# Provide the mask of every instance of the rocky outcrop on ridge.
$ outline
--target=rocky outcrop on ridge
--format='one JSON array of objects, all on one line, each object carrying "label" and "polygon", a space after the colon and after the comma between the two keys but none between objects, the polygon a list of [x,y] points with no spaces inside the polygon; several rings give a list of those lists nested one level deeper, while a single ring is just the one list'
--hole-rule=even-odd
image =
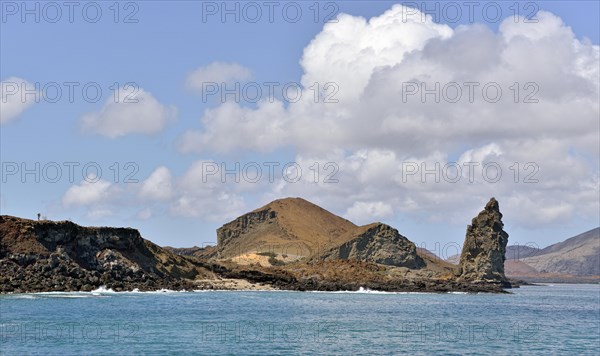
[{"label": "rocky outcrop on ridge", "polygon": [[410,241],[396,230],[388,225],[380,223],[374,223],[369,225],[361,227],[352,233],[355,237],[351,238],[346,242],[327,251],[313,259],[326,260],[356,260],[413,269],[418,269],[424,267],[425,263],[417,253],[416,245]]}]

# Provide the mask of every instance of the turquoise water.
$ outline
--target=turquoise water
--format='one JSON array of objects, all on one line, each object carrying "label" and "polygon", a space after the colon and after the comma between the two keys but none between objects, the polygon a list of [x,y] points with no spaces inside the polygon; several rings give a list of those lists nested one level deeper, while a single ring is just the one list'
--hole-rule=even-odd
[{"label": "turquoise water", "polygon": [[5,355],[185,354],[213,355],[218,354],[262,355],[269,354],[394,355],[403,354],[561,354],[596,355],[600,345],[600,285],[554,285],[521,287],[509,295],[469,294],[407,294],[352,292],[345,293],[291,292],[212,292],[117,293],[107,292],[26,294],[1,296],[0,354]]}]

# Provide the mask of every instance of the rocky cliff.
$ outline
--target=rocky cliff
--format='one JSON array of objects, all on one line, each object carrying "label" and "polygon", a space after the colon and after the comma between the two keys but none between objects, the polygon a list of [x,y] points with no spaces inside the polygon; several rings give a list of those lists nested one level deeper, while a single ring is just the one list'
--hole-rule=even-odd
[{"label": "rocky cliff", "polygon": [[460,259],[459,270],[459,279],[477,282],[506,282],[504,271],[505,254],[509,236],[503,229],[502,215],[499,209],[499,205],[495,198],[491,198],[484,208],[467,228],[466,235]]},{"label": "rocky cliff", "polygon": [[162,288],[179,289],[186,287],[186,279],[210,273],[181,258],[142,238],[137,230],[129,228],[83,227],[68,221],[36,221],[8,216],[0,216],[0,292],[68,291],[91,290],[102,285],[118,290],[139,288],[141,290],[154,290]]},{"label": "rocky cliff", "polygon": [[405,267],[412,269],[418,269],[424,267],[425,263],[421,257],[417,254],[417,250],[415,245],[395,229],[387,225],[380,223],[375,223],[361,227],[356,230],[351,232],[352,237],[340,245],[326,251],[314,259],[327,260],[356,260],[375,263],[392,266]]}]

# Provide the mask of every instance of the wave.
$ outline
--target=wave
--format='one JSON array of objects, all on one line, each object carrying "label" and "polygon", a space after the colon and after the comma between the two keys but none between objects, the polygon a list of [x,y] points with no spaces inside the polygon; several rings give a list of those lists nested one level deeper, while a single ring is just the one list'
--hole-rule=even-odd
[{"label": "wave", "polygon": [[100,286],[100,287],[87,293],[91,293],[94,295],[100,295],[123,294],[164,294],[181,293],[185,293],[189,291],[183,290],[179,290],[181,291],[166,289],[161,289],[153,291],[141,291],[137,288],[130,291],[116,291],[110,288],[106,288],[106,286]]},{"label": "wave", "polygon": [[340,294],[375,294],[392,295],[415,294],[433,294],[435,293],[423,292],[397,292],[381,291],[369,289],[370,288],[359,287],[359,289],[354,291],[349,290],[341,291],[308,291],[313,293],[317,293]]},{"label": "wave", "polygon": [[195,293],[214,292],[285,292],[292,293],[296,292],[301,293],[303,292],[291,290],[277,289],[195,289],[190,291]]},{"label": "wave", "polygon": [[[78,298],[101,297],[106,297],[120,295],[145,294],[169,294],[217,292],[291,292],[305,293],[300,291],[286,290],[260,289],[245,289],[229,290],[225,289],[187,290],[179,290],[161,289],[153,291],[141,291],[137,288],[130,291],[116,291],[103,285],[91,291],[61,292],[62,291],[50,292],[22,293],[20,294],[7,294],[3,297],[8,297],[14,299],[22,299],[59,298]],[[394,292],[374,290],[360,286],[358,290],[326,291],[306,291],[310,293],[343,294],[379,294],[383,295],[426,294],[438,294],[431,292]],[[466,294],[470,294],[467,292],[457,291],[451,292],[446,293],[459,295]]]},{"label": "wave", "polygon": [[57,291],[44,292],[24,293],[9,293],[2,296],[3,298],[20,299],[30,299],[53,298],[78,298],[101,297],[107,297],[112,295],[137,294],[164,294],[187,293],[192,292],[184,290],[179,291],[167,289],[161,289],[153,291],[141,291],[137,288],[130,291],[116,291],[103,285],[91,291],[73,291],[69,292]]},{"label": "wave", "polygon": [[90,297],[89,293],[83,292],[39,292],[37,293],[21,293],[9,294],[3,297],[11,299],[36,299],[57,298],[85,298]]}]

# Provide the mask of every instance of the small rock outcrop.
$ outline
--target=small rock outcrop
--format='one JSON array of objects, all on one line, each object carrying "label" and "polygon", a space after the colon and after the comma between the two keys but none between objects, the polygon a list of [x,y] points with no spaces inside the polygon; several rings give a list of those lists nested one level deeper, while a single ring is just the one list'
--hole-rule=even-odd
[{"label": "small rock outcrop", "polygon": [[502,215],[499,209],[499,204],[495,198],[491,198],[484,208],[467,228],[466,235],[460,259],[459,270],[459,279],[468,281],[483,282],[498,282],[502,283],[506,282],[504,270],[505,253],[509,235],[503,229]]},{"label": "small rock outcrop", "polygon": [[354,260],[377,263],[379,264],[417,269],[424,267],[425,263],[421,257],[417,254],[417,250],[415,245],[395,229],[387,225],[380,223],[375,223],[360,228],[354,233],[355,237],[342,244],[327,251],[314,259],[323,260]]}]

